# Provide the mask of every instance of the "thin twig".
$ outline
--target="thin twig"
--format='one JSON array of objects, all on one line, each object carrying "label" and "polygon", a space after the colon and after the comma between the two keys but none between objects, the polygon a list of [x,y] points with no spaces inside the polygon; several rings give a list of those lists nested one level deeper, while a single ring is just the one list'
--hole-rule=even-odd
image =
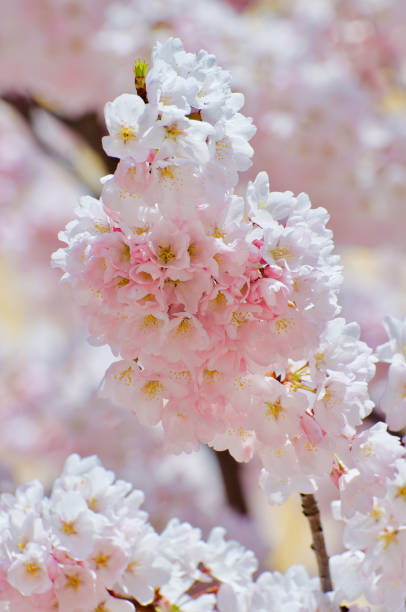
[{"label": "thin twig", "polygon": [[136,599],[128,595],[122,595],[117,593],[112,590],[108,589],[108,593],[109,593],[111,597],[121,600],[126,601],[133,604],[135,610],[138,612],[144,611],[155,612],[156,608],[153,604],[148,604],[144,605],[139,603]]},{"label": "thin twig", "polygon": [[320,518],[320,514],[317,502],[313,494],[301,494],[302,508],[303,513],[309,521],[312,535],[312,543],[311,547],[315,553],[316,556],[322,591],[326,593],[333,590],[332,582],[329,567],[329,560],[326,549],[323,531]]},{"label": "thin twig", "polygon": [[[322,589],[324,593],[332,591],[333,587],[329,566],[329,560],[326,549],[323,531],[320,518],[320,513],[316,499],[313,494],[301,494],[302,508],[304,514],[309,522],[312,534],[312,542],[311,549],[315,552]],[[349,612],[349,608],[345,605],[340,605],[340,612]]]}]

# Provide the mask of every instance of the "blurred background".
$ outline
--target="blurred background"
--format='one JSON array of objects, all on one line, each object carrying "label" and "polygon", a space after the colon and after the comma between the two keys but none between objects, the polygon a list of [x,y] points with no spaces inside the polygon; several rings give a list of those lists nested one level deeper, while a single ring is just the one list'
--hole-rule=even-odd
[{"label": "blurred background", "polygon": [[[237,466],[224,453],[217,456],[203,448],[195,456],[164,456],[159,431],[141,428],[133,415],[98,398],[97,388],[112,357],[108,348],[93,348],[86,343],[86,327],[68,291],[58,283],[60,272],[50,268],[50,254],[60,246],[56,235],[72,217],[80,194],[100,194],[100,177],[114,170],[116,160],[106,157],[101,147],[104,104],[123,92],[134,93],[132,69],[135,57],[148,60],[154,41],[179,36],[189,52],[203,48],[216,55],[219,64],[232,73],[234,90],[245,94],[244,114],[252,116],[257,127],[253,168],[241,176],[241,188],[262,169],[269,173],[272,191],[308,192],[314,205],[325,206],[331,215],[330,225],[344,265],[343,314],[361,325],[363,339],[373,346],[386,341],[381,323],[385,314],[403,317],[406,313],[406,2],[402,0],[191,0],[14,0],[4,6],[0,23],[0,296],[0,490],[9,490],[24,479],[39,477],[50,484],[69,453],[98,454],[105,465],[146,492],[146,508],[158,529],[174,514],[202,528],[205,533],[216,524],[223,524],[231,535],[255,551],[263,566],[284,570],[292,563],[304,563],[314,572],[307,528],[295,498],[276,510],[266,505],[257,484],[258,465]],[[339,551],[339,534],[326,517],[329,553]],[[381,370],[370,389],[374,398],[379,399]],[[333,490],[323,494],[320,504],[327,514]]]}]

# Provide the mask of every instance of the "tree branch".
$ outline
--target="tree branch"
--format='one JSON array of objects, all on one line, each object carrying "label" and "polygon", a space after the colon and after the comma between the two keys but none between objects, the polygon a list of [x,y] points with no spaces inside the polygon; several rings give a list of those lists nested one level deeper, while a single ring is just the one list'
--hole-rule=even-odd
[{"label": "tree branch", "polygon": [[305,494],[301,493],[302,510],[309,522],[312,535],[312,543],[311,547],[316,556],[322,591],[326,593],[333,590],[332,582],[329,567],[329,560],[326,549],[323,531],[320,518],[320,514],[316,499],[313,494]]},{"label": "tree branch", "polygon": [[[325,593],[333,590],[333,586],[329,566],[329,558],[327,554],[322,526],[320,518],[320,513],[316,499],[313,494],[301,494],[302,508],[303,513],[309,521],[312,535],[312,543],[311,548],[315,553],[317,561],[322,590]],[[340,612],[348,612],[349,608],[345,605],[340,605]]]},{"label": "tree branch", "polygon": [[155,612],[156,608],[153,604],[142,605],[134,598],[128,595],[123,595],[116,593],[111,589],[107,589],[110,596],[116,599],[127,601],[133,604],[135,611],[140,612],[144,611]]}]

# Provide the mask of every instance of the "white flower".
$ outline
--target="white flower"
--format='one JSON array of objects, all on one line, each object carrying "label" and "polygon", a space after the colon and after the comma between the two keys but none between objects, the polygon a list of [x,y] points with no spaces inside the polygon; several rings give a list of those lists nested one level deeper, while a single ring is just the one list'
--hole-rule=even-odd
[{"label": "white flower", "polygon": [[344,553],[330,557],[330,568],[336,591],[340,593],[342,597],[350,600],[354,600],[360,596],[363,591],[365,577],[360,570],[360,566],[365,556],[361,551],[348,551]]},{"label": "white flower", "polygon": [[125,551],[126,547],[124,541],[111,538],[99,538],[94,541],[94,547],[87,560],[89,566],[96,574],[99,580],[101,580],[106,587],[111,588],[120,579],[122,572],[127,565],[128,561],[128,557]]},{"label": "white flower", "polygon": [[186,79],[179,75],[176,70],[165,61],[159,58],[155,58],[152,68],[148,70],[146,77],[146,85],[149,103],[157,106],[159,112],[166,111],[171,108],[182,110],[185,115],[189,114],[191,110],[190,102],[195,96],[199,87],[198,83],[193,79]]},{"label": "white flower", "polygon": [[394,355],[398,352],[405,360],[406,356],[406,318],[401,320],[391,316],[386,316],[383,324],[389,338],[388,342],[377,347],[376,353],[380,361],[391,362]]},{"label": "white flower", "polygon": [[211,162],[207,171],[211,174],[214,182],[219,182],[225,189],[229,189],[235,186],[238,181],[238,172],[246,170],[252,165],[251,158],[253,154],[253,150],[248,141],[254,136],[256,129],[251,120],[238,112],[230,119],[217,122],[215,126],[215,134],[209,137],[209,144],[211,156]]},{"label": "white flower", "polygon": [[225,583],[220,586],[217,599],[217,605],[220,612],[249,612],[252,610],[251,603],[251,599],[252,589],[248,588],[242,589],[244,590],[233,588],[229,583]]},{"label": "white flower", "polygon": [[258,174],[253,182],[249,181],[247,189],[247,200],[248,214],[253,221],[262,227],[267,226],[271,219],[280,222],[285,221],[293,210],[296,204],[296,199],[291,191],[281,192],[269,192],[269,179],[267,173],[263,171]]},{"label": "white flower", "polygon": [[147,159],[150,149],[156,147],[156,130],[154,126],[155,115],[150,106],[146,106],[144,102],[139,96],[130,94],[122,94],[112,102],[108,102],[105,107],[106,124],[109,132],[109,136],[104,136],[102,140],[104,149],[108,155],[121,158],[130,157],[134,158],[136,161],[141,162]]},{"label": "white flower", "polygon": [[[204,555],[204,544],[201,539],[201,533],[199,529],[192,528],[188,523],[182,523],[177,519],[172,519],[161,534],[161,543],[162,551],[171,564],[172,568],[170,579],[161,592],[171,601],[175,600],[192,585],[194,581],[201,578],[201,573],[198,566]],[[184,551],[181,556],[176,553],[180,550]]]},{"label": "white flower", "polygon": [[96,588],[96,581],[95,574],[85,567],[78,565],[65,565],[61,570],[55,581],[55,589],[60,612],[70,612],[74,610],[83,608],[92,610],[95,606],[97,601]]},{"label": "white flower", "polygon": [[36,544],[29,544],[22,554],[18,555],[11,564],[7,572],[7,576],[9,583],[17,589],[22,595],[27,596],[48,591],[53,586],[47,571],[48,553],[43,548]]},{"label": "white flower", "polygon": [[399,431],[405,427],[406,423],[406,362],[403,356],[398,353],[395,353],[389,368],[385,391],[381,399],[380,406],[386,415],[386,419],[389,429],[393,431]]},{"label": "white flower", "polygon": [[[159,548],[160,544],[158,535],[149,527],[145,525],[140,535],[131,540],[128,549],[128,563],[122,576],[121,581],[127,592],[136,598],[141,604],[145,605],[153,601],[155,592],[155,588],[160,586],[167,581],[170,574],[168,561],[160,553]],[[131,532],[128,534],[131,539]]]},{"label": "white flower", "polygon": [[134,612],[134,608],[133,604],[128,601],[122,600],[109,596],[97,602],[96,606],[92,612]]},{"label": "white flower", "polygon": [[8,551],[19,553],[25,550],[26,546],[31,543],[40,544],[45,551],[48,546],[48,539],[49,535],[44,527],[42,519],[36,512],[31,509],[23,510],[17,506],[10,510],[8,524],[9,538],[4,531],[4,536],[7,546]]},{"label": "white flower", "polygon": [[237,542],[233,540],[225,540],[225,529],[220,527],[215,527],[211,532],[208,538],[203,562],[210,570],[211,574],[221,581],[236,586],[241,586],[252,580],[253,573],[257,570],[258,564],[253,552],[246,549]]},{"label": "white flower", "polygon": [[58,491],[54,498],[54,503],[51,509],[50,518],[53,527],[61,545],[66,548],[67,552],[75,557],[84,558],[90,553],[93,547],[93,539],[96,528],[96,521],[89,510],[86,503],[79,493],[72,491],[64,492]]},{"label": "white flower", "polygon": [[391,509],[398,522],[406,526],[406,462],[404,459],[400,459],[395,462],[395,464],[397,471],[394,477],[388,484],[388,492],[391,502]]},{"label": "white flower", "polygon": [[158,145],[159,149],[157,159],[166,160],[173,160],[175,163],[181,161],[189,163],[193,162],[199,165],[203,165],[209,160],[209,152],[206,140],[214,131],[211,125],[203,121],[192,120],[185,117],[182,112],[175,110],[171,111],[169,110],[162,113],[162,117],[157,123],[161,139]]}]

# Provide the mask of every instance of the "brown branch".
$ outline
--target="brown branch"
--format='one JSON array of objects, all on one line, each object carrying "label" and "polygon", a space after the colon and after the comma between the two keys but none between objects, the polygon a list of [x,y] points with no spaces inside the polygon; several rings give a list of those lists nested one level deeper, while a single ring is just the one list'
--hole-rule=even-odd
[{"label": "brown branch", "polygon": [[[217,579],[211,575],[210,571],[205,568],[203,564],[199,564],[199,570],[208,575],[212,579],[208,582],[202,582],[197,580],[184,592],[192,599],[197,599],[205,594],[217,594],[218,591],[222,583]],[[130,602],[134,607],[136,612],[140,612],[144,611],[149,612],[157,612],[157,605],[159,605],[162,599],[158,589],[156,588],[155,597],[152,603],[143,605],[135,598],[129,595],[123,595],[115,592],[114,590],[108,589],[108,593],[114,598]]]},{"label": "brown branch", "polygon": [[144,611],[151,612],[156,612],[156,609],[153,603],[145,605],[140,604],[136,599],[128,595],[122,595],[114,592],[113,590],[107,589],[107,590],[111,597],[122,600],[127,601],[133,604],[135,611],[140,612]]},{"label": "brown branch", "polygon": [[326,549],[323,531],[320,518],[320,514],[316,499],[313,494],[301,494],[302,509],[303,513],[309,522],[312,535],[312,543],[311,547],[316,556],[322,591],[326,593],[333,590],[332,582],[329,567],[329,560]]}]

